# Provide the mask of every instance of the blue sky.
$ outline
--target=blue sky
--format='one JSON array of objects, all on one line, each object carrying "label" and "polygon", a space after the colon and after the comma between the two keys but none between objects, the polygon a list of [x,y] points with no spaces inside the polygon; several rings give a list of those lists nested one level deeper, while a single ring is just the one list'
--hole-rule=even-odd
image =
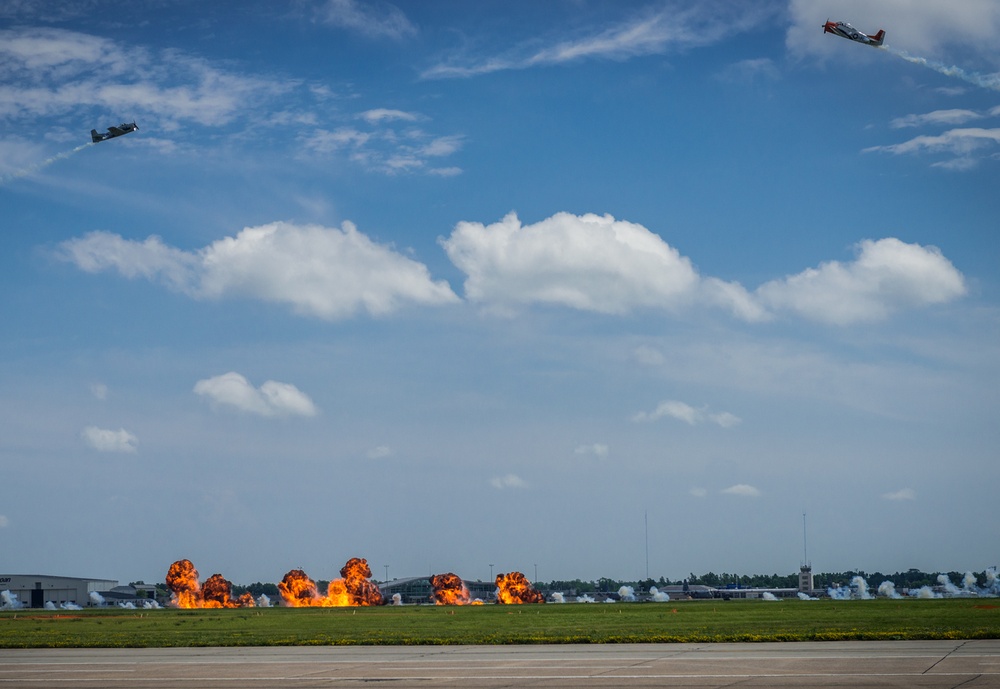
[{"label": "blue sky", "polygon": [[[794,572],[803,558],[802,513],[809,515],[809,559],[817,570],[980,570],[995,564],[1000,332],[997,220],[1000,215],[1000,5],[972,1],[946,10],[934,0],[729,2],[370,2],[339,0],[288,3],[28,2],[0,9],[0,297],[4,326],[0,343],[0,561],[4,570],[157,581],[179,557],[239,583],[279,580],[292,567],[329,579],[349,557],[367,557],[378,578],[453,571],[470,580],[513,569],[541,578],[635,578],[648,574],[678,579],[691,572]],[[879,51],[821,32],[828,17],[888,33]],[[91,146],[88,131],[135,119],[138,132]]]}]

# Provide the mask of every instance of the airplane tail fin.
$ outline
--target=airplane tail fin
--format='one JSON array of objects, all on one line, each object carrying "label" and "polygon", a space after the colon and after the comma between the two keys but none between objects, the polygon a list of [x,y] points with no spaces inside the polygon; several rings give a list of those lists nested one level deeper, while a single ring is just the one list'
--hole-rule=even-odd
[{"label": "airplane tail fin", "polygon": [[91,130],[92,140],[94,142],[98,142],[102,139],[96,130],[97,129],[93,129]]},{"label": "airplane tail fin", "polygon": [[880,46],[884,43],[885,31],[880,29],[874,36],[870,36],[876,46]]}]

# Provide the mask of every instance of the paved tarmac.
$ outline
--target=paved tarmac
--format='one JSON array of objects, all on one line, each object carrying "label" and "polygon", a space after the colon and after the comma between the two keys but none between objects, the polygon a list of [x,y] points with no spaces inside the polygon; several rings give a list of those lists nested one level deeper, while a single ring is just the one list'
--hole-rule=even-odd
[{"label": "paved tarmac", "polygon": [[392,687],[548,688],[585,687],[707,687],[914,688],[1000,688],[1000,640],[967,641],[829,642],[814,643],[498,646],[393,647],[298,647],[0,650],[0,687],[34,687],[160,689],[179,687],[200,689],[350,687],[382,682]]}]

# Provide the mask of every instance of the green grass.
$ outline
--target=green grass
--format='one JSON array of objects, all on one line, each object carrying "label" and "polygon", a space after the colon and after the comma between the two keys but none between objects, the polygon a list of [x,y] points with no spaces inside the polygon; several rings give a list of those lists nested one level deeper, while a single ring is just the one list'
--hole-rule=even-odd
[{"label": "green grass", "polygon": [[336,608],[301,609],[285,608],[215,610],[150,610],[90,609],[78,612],[29,610],[0,612],[0,648],[63,647],[152,647],[195,646],[487,644],[767,641],[1000,638],[1000,604],[986,599],[904,600],[878,600],[862,601],[702,601],[647,604],[558,604],[516,606]]}]

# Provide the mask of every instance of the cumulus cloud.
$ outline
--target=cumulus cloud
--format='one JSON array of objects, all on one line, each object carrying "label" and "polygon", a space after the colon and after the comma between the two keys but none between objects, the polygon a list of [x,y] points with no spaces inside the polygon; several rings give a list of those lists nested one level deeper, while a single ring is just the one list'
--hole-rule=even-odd
[{"label": "cumulus cloud", "polygon": [[490,485],[499,490],[524,488],[528,485],[524,480],[515,474],[510,473],[505,475],[491,478]]},{"label": "cumulus cloud", "polygon": [[224,406],[234,408],[240,411],[266,417],[285,416],[314,416],[317,412],[313,402],[307,395],[291,384],[268,380],[258,388],[254,388],[244,376],[235,372],[229,372],[221,375],[198,381],[194,387],[194,392],[207,398],[214,407]]},{"label": "cumulus cloud", "polygon": [[857,245],[858,257],[851,263],[832,261],[783,279],[772,281],[761,286],[756,293],[762,303],[773,310],[790,312],[811,320],[838,325],[881,320],[898,309],[944,303],[966,294],[964,277],[937,248],[905,243],[894,237],[875,241],[865,240]]},{"label": "cumulus cloud", "polygon": [[916,492],[911,488],[903,488],[896,491],[884,493],[881,498],[892,501],[897,501],[916,500]]},{"label": "cumulus cloud", "polygon": [[397,40],[416,34],[417,29],[401,10],[395,5],[379,0],[369,0],[363,3],[356,0],[326,0],[317,10],[317,15],[321,21],[329,25],[350,30],[371,38],[387,38]]},{"label": "cumulus cloud", "polygon": [[573,36],[558,35],[532,39],[502,54],[485,57],[453,57],[424,71],[421,76],[426,79],[471,77],[494,72],[563,64],[590,59],[622,60],[639,56],[679,51],[714,44],[733,34],[746,30],[768,19],[770,15],[767,7],[726,4],[713,0],[702,0],[692,3],[674,2],[665,7],[638,13],[611,27],[600,26],[591,30],[584,30]]},{"label": "cumulus cloud", "polygon": [[757,497],[761,496],[761,491],[755,487],[747,484],[736,484],[720,491],[723,494],[750,497]]},{"label": "cumulus cloud", "polygon": [[668,400],[660,403],[652,412],[640,412],[633,416],[633,422],[647,422],[654,421],[667,417],[684,422],[691,426],[705,422],[714,423],[724,428],[730,428],[742,422],[739,417],[729,412],[713,413],[708,411],[707,407],[696,408],[684,402],[673,400]]},{"label": "cumulus cloud", "polygon": [[[609,215],[559,213],[532,225],[522,225],[516,214],[510,213],[499,222],[489,225],[473,222],[459,222],[449,238],[440,240],[451,261],[468,276],[463,287],[468,298],[500,311],[535,303],[562,306],[608,314],[624,314],[638,308],[676,309],[700,298],[701,281],[690,260],[642,225],[614,219]],[[735,300],[713,290],[712,299],[736,308]]]},{"label": "cumulus cloud", "polygon": [[432,281],[426,267],[384,245],[378,245],[346,221],[341,229],[278,222],[244,229],[234,237],[223,238],[193,253],[167,246],[157,236],[136,242],[108,232],[95,232],[61,243],[57,254],[87,272],[116,271],[128,278],[140,277],[165,283],[171,289],[199,299],[248,298],[289,305],[296,313],[333,321],[348,318],[362,311],[377,316],[389,314],[407,305],[440,305],[459,301],[445,281]]},{"label": "cumulus cloud", "polygon": [[574,451],[575,454],[582,455],[592,455],[602,459],[607,457],[609,453],[609,449],[608,445],[595,443],[596,444],[584,445],[578,446]]},{"label": "cumulus cloud", "polygon": [[113,430],[100,428],[95,426],[88,426],[81,431],[81,436],[86,443],[95,450],[103,452],[135,453],[137,449],[138,440],[136,436],[124,429]]}]

